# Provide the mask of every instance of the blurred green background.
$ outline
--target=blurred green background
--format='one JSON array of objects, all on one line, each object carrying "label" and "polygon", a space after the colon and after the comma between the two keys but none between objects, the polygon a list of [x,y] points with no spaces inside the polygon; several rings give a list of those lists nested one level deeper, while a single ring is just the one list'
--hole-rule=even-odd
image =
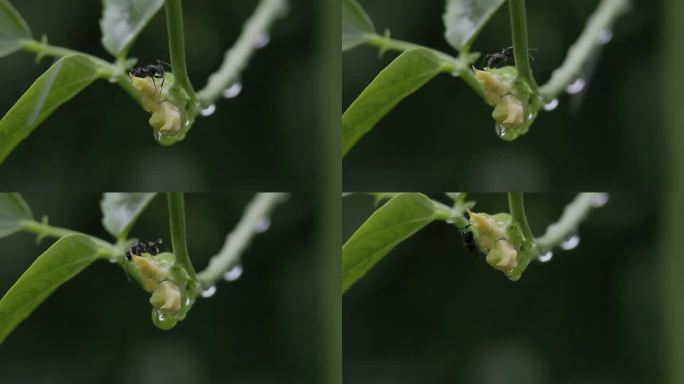
[{"label": "blurred green background", "polygon": [[[669,187],[665,174],[666,156],[662,112],[662,86],[670,82],[660,83],[660,57],[663,52],[659,32],[660,1],[633,1],[633,10],[617,22],[612,41],[595,57],[598,61],[581,101],[563,94],[558,108],[551,112],[541,112],[528,133],[514,142],[504,142],[496,136],[490,109],[459,79],[442,74],[403,101],[349,152],[343,163],[344,190],[355,191],[466,189],[480,191],[524,190],[529,191],[621,190],[630,191],[662,191]],[[530,47],[536,79],[543,84],[562,62],[569,46],[575,41],[599,1],[592,0],[554,1],[529,0],[527,4]],[[422,1],[419,6],[387,0],[359,0],[374,21],[378,33],[390,28],[392,37],[422,44],[450,53],[455,53],[443,38],[442,16],[445,0]],[[389,52],[379,59],[377,49],[365,46],[343,53],[343,109],[347,107],[379,72],[396,57],[397,53]],[[473,50],[486,54],[511,46],[508,9],[505,4],[495,15],[476,40]]]},{"label": "blurred green background", "polygon": [[[3,383],[244,383],[248,384],[287,383],[320,383],[324,345],[321,335],[327,329],[321,322],[321,309],[326,307],[319,299],[319,245],[314,195],[295,195],[272,212],[270,229],[256,237],[243,255],[244,274],[236,282],[219,282],[215,295],[207,299],[199,298],[185,320],[169,331],[158,330],[151,323],[149,297],[137,284],[128,281],[122,269],[103,261],[97,262],[53,293],[28,319],[21,323],[0,347],[0,369]],[[224,243],[225,237],[239,219],[252,194],[186,194],[186,206],[189,250],[196,268],[200,271]],[[110,239],[100,225],[99,194],[24,194],[37,218],[48,214],[51,223]],[[33,234],[19,233],[0,241],[0,292],[4,293],[40,253],[54,241],[47,239],[37,246]],[[170,240],[165,196],[159,195],[149,206],[131,232],[132,237]]]},{"label": "blurred green background", "polygon": [[[317,121],[318,51],[316,17],[322,11],[322,3],[309,0],[290,0],[290,12],[274,24],[269,45],[256,52],[242,77],[243,91],[237,98],[218,100],[216,112],[208,118],[199,117],[184,141],[171,147],[160,147],[153,138],[148,116],[121,88],[100,80],[58,110],[21,143],[0,168],[0,188],[7,190],[101,191],[106,190],[179,190],[192,191],[223,190],[236,186],[242,190],[288,190],[311,191],[318,183],[319,173],[312,159],[317,156],[321,141]],[[256,8],[257,1],[204,1],[184,2],[187,63],[190,77],[197,90],[205,85],[207,77],[220,66],[225,52],[236,41],[244,22]],[[84,51],[105,58],[110,58],[101,46],[99,24],[101,1],[56,2],[41,0],[14,0],[13,4],[29,23],[36,39],[46,34],[50,43]],[[51,65],[52,59],[46,58],[37,66],[33,54],[18,52],[0,60],[0,111],[4,114],[39,75]],[[139,64],[148,64],[158,59],[169,61],[163,9],[142,33],[130,52],[130,56],[139,58]]]},{"label": "blurred green background", "polygon": [[[556,252],[549,263],[533,262],[518,282],[512,282],[477,256],[466,251],[456,228],[441,222],[431,224],[398,246],[345,294],[343,300],[344,382],[358,384],[444,383],[517,384],[556,383],[560,384],[663,383],[665,332],[662,325],[659,267],[661,259],[660,228],[662,201],[668,195],[611,193],[608,204],[593,211],[579,229],[580,242],[576,250]],[[573,198],[573,194],[527,194],[526,211],[533,232],[540,236],[548,224],[557,220],[564,206]],[[343,240],[347,239],[374,209],[373,197],[353,195],[343,199]],[[469,199],[477,201],[474,210],[495,213],[508,211],[506,194],[470,194]],[[432,194],[433,198],[448,203],[444,195]]]}]

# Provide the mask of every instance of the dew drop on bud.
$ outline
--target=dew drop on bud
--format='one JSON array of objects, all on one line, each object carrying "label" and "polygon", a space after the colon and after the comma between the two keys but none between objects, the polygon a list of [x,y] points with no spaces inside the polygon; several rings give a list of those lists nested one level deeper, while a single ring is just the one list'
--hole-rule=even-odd
[{"label": "dew drop on bud", "polygon": [[598,208],[603,206],[608,202],[609,198],[609,197],[608,193],[595,193],[591,201],[591,205],[595,208]]},{"label": "dew drop on bud", "polygon": [[258,233],[262,233],[266,231],[270,227],[271,223],[271,222],[270,218],[266,217],[261,217],[257,222],[254,227],[254,232],[258,234]]},{"label": "dew drop on bud", "polygon": [[267,32],[263,32],[259,34],[258,34],[255,39],[253,43],[254,48],[260,49],[261,48],[265,47],[270,41],[270,36]]},{"label": "dew drop on bud", "polygon": [[571,250],[575,248],[579,245],[580,241],[580,239],[579,235],[575,234],[573,234],[562,242],[559,247],[564,250]]},{"label": "dew drop on bud", "polygon": [[577,94],[579,93],[585,88],[586,82],[583,78],[578,78],[573,82],[566,87],[566,92],[569,94]]},{"label": "dew drop on bud", "polygon": [[224,90],[222,94],[224,98],[234,98],[238,96],[241,92],[242,88],[242,84],[239,82],[235,82],[229,87]]},{"label": "dew drop on bud", "polygon": [[559,100],[556,98],[546,103],[543,107],[545,111],[550,111],[554,110],[558,107],[559,103]]},{"label": "dew drop on bud", "polygon": [[212,104],[207,107],[201,110],[200,114],[203,116],[210,116],[215,112],[216,108],[217,107],[213,104]]},{"label": "dew drop on bud", "polygon": [[204,298],[208,298],[212,297],[215,293],[217,289],[216,290],[216,286],[212,286],[206,289],[201,292],[201,296]]},{"label": "dew drop on bud", "polygon": [[596,37],[596,43],[600,45],[604,45],[611,41],[613,34],[611,30],[609,29],[604,29],[600,31],[599,32]]},{"label": "dew drop on bud", "polygon": [[243,267],[240,265],[236,265],[223,274],[223,279],[226,281],[234,281],[238,280],[241,276],[243,272]]},{"label": "dew drop on bud", "polygon": [[552,251],[547,251],[539,256],[538,259],[539,261],[543,263],[548,262],[552,259],[553,255]]},{"label": "dew drop on bud", "polygon": [[504,124],[497,123],[495,129],[496,127],[496,134],[501,138],[503,138],[504,137],[506,133],[506,128],[502,125]]}]

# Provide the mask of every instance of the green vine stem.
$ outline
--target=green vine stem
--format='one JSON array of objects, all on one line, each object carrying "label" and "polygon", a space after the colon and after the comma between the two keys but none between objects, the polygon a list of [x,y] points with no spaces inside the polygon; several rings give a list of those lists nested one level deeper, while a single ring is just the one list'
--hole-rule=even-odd
[{"label": "green vine stem", "polygon": [[540,249],[541,253],[548,251],[559,245],[565,240],[576,233],[577,229],[580,224],[587,216],[592,209],[600,205],[598,201],[603,200],[602,193],[579,193],[572,202],[567,205],[558,221],[548,226],[544,235],[536,239],[536,243]]},{"label": "green vine stem", "polygon": [[525,0],[509,0],[509,8],[514,54],[515,64],[519,77],[523,79],[531,88],[534,93],[538,93],[539,89],[534,77],[529,61],[529,55],[526,14]]},{"label": "green vine stem", "polygon": [[449,73],[462,78],[466,84],[474,90],[480,97],[484,99],[484,89],[479,81],[475,77],[470,67],[472,63],[467,60],[468,56],[458,58],[447,54],[438,50],[427,47],[417,44],[409,42],[393,39],[387,34],[383,36],[376,34],[367,34],[365,37],[365,44],[379,48],[381,53],[388,50],[398,51],[403,52],[411,49],[420,48],[428,49],[442,60],[441,70],[445,73]]},{"label": "green vine stem", "polygon": [[95,56],[79,51],[51,45],[44,41],[39,41],[31,39],[21,41],[23,50],[37,54],[38,59],[47,56],[60,58],[73,55],[78,55],[86,57],[92,61],[99,68],[98,73],[99,78],[108,80],[115,79],[116,83],[134,99],[138,104],[142,106],[142,100],[140,94],[132,85],[125,73],[128,68],[124,68],[123,61],[121,65],[115,65]]},{"label": "green vine stem", "polygon": [[172,69],[177,84],[184,89],[192,100],[196,100],[195,93],[188,76],[185,59],[184,32],[182,13],[182,0],[165,0],[166,19],[169,43],[169,51]]},{"label": "green vine stem", "polygon": [[599,36],[606,31],[609,31],[617,18],[628,11],[630,4],[630,0],[602,0],[598,7],[589,19],[585,28],[575,43],[569,48],[568,53],[562,65],[553,72],[549,81],[540,88],[540,92],[545,100],[548,101],[555,99],[562,93],[569,84],[576,80],[585,63],[591,56],[596,48],[599,44]]},{"label": "green vine stem", "polygon": [[120,253],[115,245],[96,237],[76,231],[64,228],[49,225],[45,219],[43,222],[39,222],[32,220],[26,220],[21,222],[21,227],[23,231],[36,234],[39,240],[45,237],[58,238],[76,234],[81,234],[89,237],[98,247],[104,251],[108,251],[101,253],[102,257],[110,257],[115,254]]},{"label": "green vine stem", "polygon": [[179,192],[169,192],[167,194],[170,228],[172,243],[172,249],[177,261],[183,266],[193,281],[197,281],[197,276],[188,253],[186,241],[185,215],[184,200],[184,194]]},{"label": "green vine stem", "polygon": [[223,91],[236,81],[256,49],[255,42],[261,34],[267,33],[275,20],[282,16],[287,12],[288,6],[286,0],[261,0],[253,14],[246,22],[240,35],[234,45],[226,53],[222,64],[218,71],[210,76],[205,87],[197,93],[197,97],[200,103],[203,107],[207,107],[220,97]]},{"label": "green vine stem", "polygon": [[239,264],[241,255],[256,234],[255,228],[261,219],[267,218],[272,210],[280,203],[286,200],[289,195],[285,193],[258,193],[247,206],[241,219],[231,233],[229,233],[223,247],[219,253],[210,259],[207,268],[199,273],[198,277],[202,288],[206,289],[214,285],[223,275],[226,271]]},{"label": "green vine stem", "polygon": [[522,232],[526,240],[533,244],[534,244],[534,237],[526,218],[525,212],[524,201],[524,197],[522,192],[508,192],[509,209],[510,213],[513,220],[519,225]]}]

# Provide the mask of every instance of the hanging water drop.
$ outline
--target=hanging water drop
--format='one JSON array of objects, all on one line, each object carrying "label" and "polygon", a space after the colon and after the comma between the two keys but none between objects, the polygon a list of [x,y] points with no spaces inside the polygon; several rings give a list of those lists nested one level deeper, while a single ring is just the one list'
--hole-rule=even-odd
[{"label": "hanging water drop", "polygon": [[548,262],[552,259],[553,255],[552,251],[547,251],[539,256],[538,259],[540,262],[544,263]]},{"label": "hanging water drop", "polygon": [[569,94],[575,94],[579,93],[585,88],[586,82],[583,78],[577,78],[573,83],[569,84],[566,88],[566,92]]},{"label": "hanging water drop", "polygon": [[201,292],[201,296],[204,298],[209,298],[213,296],[216,292],[216,286],[213,285],[208,288],[204,290]]},{"label": "hanging water drop", "polygon": [[604,29],[600,31],[599,32],[596,37],[596,43],[600,45],[604,45],[611,41],[613,34],[611,30],[609,29]]},{"label": "hanging water drop", "polygon": [[556,98],[544,104],[543,109],[546,111],[550,111],[554,110],[558,107],[559,103],[559,100]]},{"label": "hanging water drop", "polygon": [[603,206],[608,202],[609,198],[609,197],[608,193],[595,193],[591,201],[591,205],[595,208],[598,208]]},{"label": "hanging water drop", "polygon": [[224,90],[222,94],[224,98],[234,98],[238,96],[241,92],[242,88],[242,84],[239,82],[235,82],[229,87]]},{"label": "hanging water drop", "polygon": [[236,265],[223,274],[223,279],[226,281],[234,281],[238,280],[241,276],[243,272],[243,267],[240,265]]},{"label": "hanging water drop", "polygon": [[215,112],[216,108],[217,107],[213,104],[212,104],[207,107],[201,110],[200,114],[203,116],[210,116]]},{"label": "hanging water drop", "polygon": [[497,123],[495,127],[497,136],[501,137],[499,138],[504,138],[506,134],[506,128],[502,125],[504,124]]},{"label": "hanging water drop", "polygon": [[255,48],[259,49],[265,47],[270,41],[270,36],[269,34],[265,32],[260,32],[256,37],[253,43],[254,48]]},{"label": "hanging water drop", "polygon": [[564,250],[571,250],[575,248],[579,245],[580,241],[580,239],[579,235],[575,234],[573,234],[565,240],[560,244],[560,248]]},{"label": "hanging water drop", "polygon": [[154,325],[160,329],[167,330],[172,329],[176,325],[178,321],[175,317],[164,314],[162,311],[153,308],[152,313],[152,320]]},{"label": "hanging water drop", "polygon": [[270,227],[271,223],[271,221],[269,217],[261,217],[256,223],[254,226],[254,232],[258,234],[258,233],[262,233],[266,231]]}]

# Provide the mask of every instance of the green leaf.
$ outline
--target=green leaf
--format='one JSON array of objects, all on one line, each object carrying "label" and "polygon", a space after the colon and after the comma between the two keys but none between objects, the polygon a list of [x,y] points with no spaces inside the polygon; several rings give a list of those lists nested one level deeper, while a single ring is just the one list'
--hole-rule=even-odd
[{"label": "green leaf", "polygon": [[156,195],[155,193],[105,193],[100,204],[103,215],[102,223],[106,230],[115,237],[125,237],[139,216]]},{"label": "green leaf", "polygon": [[164,0],[103,0],[103,14],[100,24],[101,30],[103,35],[101,41],[106,50],[116,57],[121,57],[125,55],[137,36],[164,4]]},{"label": "green leaf", "polygon": [[478,33],[484,26],[499,7],[503,5],[506,0],[448,0],[446,10],[443,16],[443,20],[446,28],[445,37],[449,44],[456,49],[468,51]]},{"label": "green leaf", "polygon": [[28,205],[19,193],[0,193],[0,238],[8,236],[20,230],[22,226],[22,220],[32,220],[32,213]]},{"label": "green leaf", "polygon": [[359,3],[355,0],[343,0],[342,7],[342,52],[355,47],[363,43],[366,34],[375,34],[375,28],[371,19]]},{"label": "green leaf", "polygon": [[24,139],[44,120],[60,106],[73,97],[98,78],[98,66],[86,57],[79,55],[73,55],[62,58],[58,61],[39,77],[6,114],[0,122],[0,165],[14,148]]},{"label": "green leaf", "polygon": [[21,48],[22,41],[20,40],[32,38],[30,28],[22,17],[10,3],[8,0],[0,0],[0,57],[8,55]]},{"label": "green leaf", "polygon": [[431,200],[423,194],[417,193],[401,193],[376,210],[350,238],[342,247],[343,292],[363,276],[391,250],[399,243],[409,237],[435,219],[435,209]]},{"label": "green leaf", "polygon": [[97,247],[86,235],[77,234],[64,237],[56,242],[40,256],[34,262],[15,283],[0,300],[0,344],[4,341],[8,334],[50,295],[54,291],[61,285],[72,278],[97,259],[98,255]]},{"label": "green leaf", "polygon": [[428,49],[416,48],[404,52],[378,74],[375,78],[345,112],[342,119],[342,151],[343,157],[360,138],[370,131],[377,122],[403,99],[417,90],[441,71],[441,63],[439,58]]}]

